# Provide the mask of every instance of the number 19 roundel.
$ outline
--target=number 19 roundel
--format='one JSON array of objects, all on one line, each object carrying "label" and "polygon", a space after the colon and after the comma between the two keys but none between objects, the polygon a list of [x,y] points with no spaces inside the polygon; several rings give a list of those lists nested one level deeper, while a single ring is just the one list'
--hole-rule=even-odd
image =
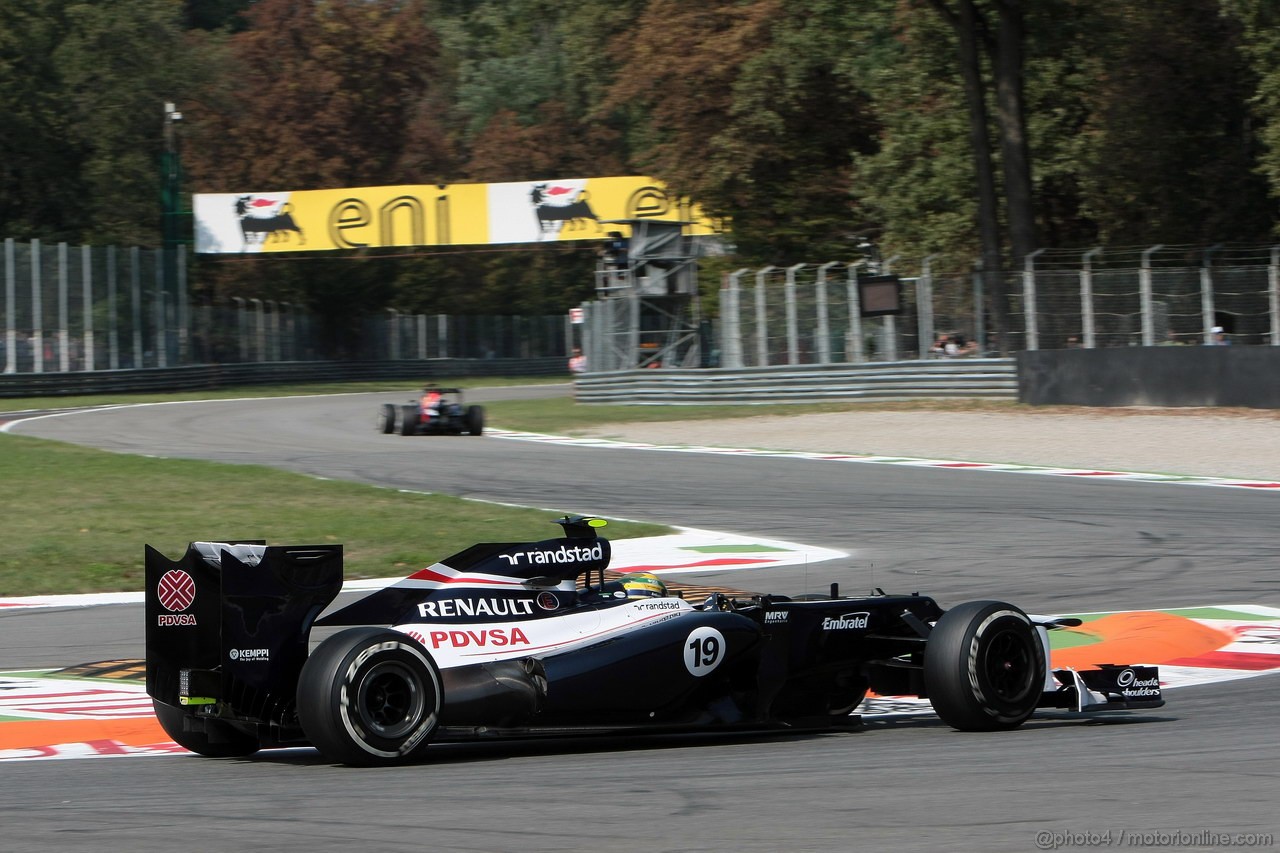
[{"label": "number 19 roundel", "polygon": [[722,634],[714,628],[705,626],[696,629],[689,634],[684,647],[684,662],[687,669],[694,677],[701,677],[707,675],[716,669],[725,656],[726,643]]}]

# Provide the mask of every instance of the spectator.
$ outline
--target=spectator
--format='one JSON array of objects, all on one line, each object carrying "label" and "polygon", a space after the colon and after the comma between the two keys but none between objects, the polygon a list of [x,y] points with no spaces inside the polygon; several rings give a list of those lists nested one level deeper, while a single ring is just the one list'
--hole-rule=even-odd
[{"label": "spectator", "polygon": [[580,374],[585,372],[586,368],[586,361],[579,347],[574,347],[568,364],[571,374]]},{"label": "spectator", "polygon": [[928,353],[933,357],[947,357],[947,347],[949,343],[949,337],[945,334],[939,334],[937,338],[930,348]]},{"label": "spectator", "polygon": [[1066,348],[1071,349],[1078,349],[1082,347],[1078,336],[1068,336],[1066,343]]},{"label": "spectator", "polygon": [[1208,345],[1221,346],[1226,346],[1232,343],[1227,337],[1223,327],[1219,326],[1215,326],[1210,329],[1211,335]]},{"label": "spectator", "polygon": [[611,231],[601,251],[602,258],[606,266],[618,269],[626,268],[628,264],[628,241],[619,231]]},{"label": "spectator", "polygon": [[948,357],[962,357],[972,355],[977,352],[977,346],[976,341],[967,341],[963,334],[955,333],[946,344],[946,353]]}]

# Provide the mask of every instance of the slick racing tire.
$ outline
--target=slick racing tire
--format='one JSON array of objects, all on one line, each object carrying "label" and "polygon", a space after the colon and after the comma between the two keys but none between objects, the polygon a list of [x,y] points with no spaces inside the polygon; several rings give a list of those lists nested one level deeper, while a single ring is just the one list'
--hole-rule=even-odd
[{"label": "slick racing tire", "polygon": [[936,623],[928,638],[924,662],[924,684],[932,706],[944,722],[961,731],[989,731],[1016,728],[1033,713],[1043,694],[1046,669],[1044,648],[1030,619],[1018,607],[997,601],[976,601],[963,604],[946,612]]},{"label": "slick racing tire", "polygon": [[412,405],[401,406],[401,417],[399,427],[399,433],[403,436],[413,435],[418,425],[420,416],[417,407]]},{"label": "slick racing tire", "polygon": [[382,628],[361,627],[344,630],[325,640],[310,656],[302,668],[297,691],[298,717],[306,738],[328,758],[339,763],[360,766],[389,765],[409,762],[422,753],[437,726],[444,695],[439,670],[428,652],[413,639],[400,632]]},{"label": "slick racing tire", "polygon": [[[204,756],[218,758],[248,756],[260,750],[260,744],[255,737],[240,730],[225,722],[212,718],[197,718],[195,712],[185,708],[172,706],[153,699],[153,708],[161,726],[174,743],[190,751]],[[194,730],[187,730],[186,725],[188,718],[192,721]]]},{"label": "slick racing tire", "polygon": [[380,408],[378,417],[376,421],[377,428],[384,434],[389,434],[395,432],[396,420],[396,410],[394,404],[383,404]]},{"label": "slick racing tire", "polygon": [[466,408],[465,419],[466,429],[469,434],[473,436],[478,436],[482,435],[484,427],[484,411],[482,407],[473,405]]}]

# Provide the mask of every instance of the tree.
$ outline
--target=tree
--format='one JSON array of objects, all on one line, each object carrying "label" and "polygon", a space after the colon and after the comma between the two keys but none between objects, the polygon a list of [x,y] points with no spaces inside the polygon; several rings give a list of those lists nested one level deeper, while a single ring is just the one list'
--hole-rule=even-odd
[{"label": "tree", "polygon": [[1157,6],[1137,0],[1122,0],[1096,11],[1097,75],[1086,99],[1089,115],[1075,154],[1087,211],[1097,223],[1101,242],[1116,244],[1197,243],[1204,245],[1225,240],[1262,240],[1275,219],[1266,201],[1265,183],[1257,173],[1257,148],[1247,104],[1258,83],[1241,53],[1242,35],[1239,21],[1221,15],[1218,0],[1170,0]]},{"label": "tree", "polygon": [[230,38],[230,60],[199,115],[192,115],[196,127],[187,166],[195,185],[203,191],[249,188],[318,188],[441,181],[455,171],[456,158],[444,118],[448,101],[433,88],[438,49],[434,34],[427,26],[422,1],[340,0],[300,3],[289,0],[261,0],[247,12],[250,28]]},{"label": "tree", "polygon": [[180,8],[170,0],[122,0],[109,4],[41,2],[0,5],[0,106],[7,120],[0,141],[0,222],[11,233],[49,239],[155,245],[158,241],[163,104],[191,91],[199,77],[205,43],[185,37],[180,26]]},{"label": "tree", "polygon": [[615,38],[610,50],[619,67],[608,106],[644,111],[632,140],[636,162],[715,214],[731,219],[735,244],[742,255],[775,263],[857,256],[855,239],[864,229],[850,194],[850,151],[870,148],[875,128],[865,92],[839,67],[839,57],[848,49],[845,40],[847,4],[813,0],[784,4],[771,0],[742,3],[725,0],[695,4],[656,0],[648,5],[631,32]]},{"label": "tree", "polygon": [[[424,4],[418,0],[319,0],[302,4],[287,0],[262,0],[248,9],[248,29],[230,37],[217,83],[190,114],[192,124],[186,158],[192,186],[197,192],[229,192],[447,182],[456,173],[457,155],[447,124],[448,98],[436,89],[437,39],[427,24]],[[310,257],[304,263],[262,258],[251,264],[229,265],[206,259],[198,270],[216,293],[232,295],[256,286],[257,295],[300,302],[327,319],[333,342],[350,341],[360,316],[392,303],[397,266]]]},{"label": "tree", "polygon": [[[1240,48],[1256,81],[1256,86],[1248,98],[1252,116],[1258,124],[1257,135],[1264,149],[1258,153],[1258,169],[1268,180],[1271,198],[1280,197],[1280,118],[1280,48],[1280,8],[1268,0],[1222,0],[1223,11],[1242,26]],[[1266,217],[1275,234],[1280,234],[1280,224],[1273,221],[1275,217]]]},{"label": "tree", "polygon": [[5,117],[0,126],[0,223],[4,236],[52,240],[73,238],[85,224],[87,218],[76,202],[84,198],[77,165],[85,155],[78,139],[71,134],[72,119],[62,96],[63,86],[53,56],[68,28],[59,3],[48,0],[35,1],[0,5],[0,113]]}]

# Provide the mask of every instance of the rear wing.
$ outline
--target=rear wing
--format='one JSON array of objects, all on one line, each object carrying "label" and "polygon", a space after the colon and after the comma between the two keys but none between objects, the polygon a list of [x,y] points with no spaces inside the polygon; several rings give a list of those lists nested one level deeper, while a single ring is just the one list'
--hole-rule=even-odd
[{"label": "rear wing", "polygon": [[309,633],[316,618],[340,592],[343,578],[342,545],[296,546],[268,546],[263,541],[192,542],[179,560],[171,560],[149,545],[145,547],[146,681],[148,695],[172,707],[228,701],[236,708],[261,719],[281,722],[293,714],[297,679],[308,654]]}]

